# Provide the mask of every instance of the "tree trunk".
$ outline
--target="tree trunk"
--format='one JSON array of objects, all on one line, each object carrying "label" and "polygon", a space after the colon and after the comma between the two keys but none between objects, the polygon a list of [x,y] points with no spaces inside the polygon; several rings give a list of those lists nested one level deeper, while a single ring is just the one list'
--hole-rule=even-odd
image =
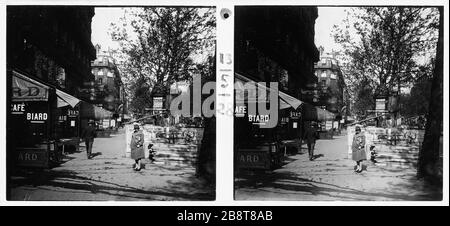
[{"label": "tree trunk", "polygon": [[419,178],[423,178],[430,182],[436,183],[442,183],[442,176],[439,169],[440,157],[440,139],[442,134],[443,112],[443,8],[439,7],[440,18],[439,27],[439,33],[433,77],[430,100],[427,117],[427,120],[424,139],[419,153],[418,168],[417,174]]}]

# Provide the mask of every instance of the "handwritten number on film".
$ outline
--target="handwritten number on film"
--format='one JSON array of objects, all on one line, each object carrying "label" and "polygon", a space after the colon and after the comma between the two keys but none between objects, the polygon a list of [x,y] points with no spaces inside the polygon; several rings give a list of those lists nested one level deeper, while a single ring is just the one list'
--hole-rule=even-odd
[{"label": "handwritten number on film", "polygon": [[220,63],[222,64],[231,65],[232,63],[232,58],[230,53],[225,53],[227,54],[221,53],[219,54],[220,58]]},{"label": "handwritten number on film", "polygon": [[[219,60],[220,66],[224,67],[221,70],[222,72],[220,76],[220,87],[224,89],[228,87],[231,81],[227,78],[231,76],[229,73],[232,71],[230,67],[232,66],[232,54],[230,53],[219,53]],[[233,103],[220,103],[219,106],[218,112],[223,115],[227,115],[232,116],[233,114]]]},{"label": "handwritten number on film", "polygon": [[220,107],[216,110],[222,115],[233,116],[233,103],[229,103],[225,104],[224,103],[220,103],[219,106]]}]

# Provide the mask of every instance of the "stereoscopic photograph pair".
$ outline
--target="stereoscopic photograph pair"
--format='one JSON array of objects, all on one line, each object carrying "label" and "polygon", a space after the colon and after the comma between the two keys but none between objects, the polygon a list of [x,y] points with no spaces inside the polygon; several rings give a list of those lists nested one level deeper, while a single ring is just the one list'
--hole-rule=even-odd
[{"label": "stereoscopic photograph pair", "polygon": [[[216,201],[216,171],[233,170],[234,200],[280,201],[442,201],[443,178],[443,7],[407,6],[236,6],[228,11],[234,28],[233,83],[233,131],[217,131],[215,88],[218,55],[216,48],[218,15],[216,6],[140,6],[8,5],[6,9],[6,94],[7,113],[6,124],[6,177],[7,201]],[[233,134],[233,149],[228,151],[235,161],[226,169],[217,169],[216,149],[225,133]]]}]

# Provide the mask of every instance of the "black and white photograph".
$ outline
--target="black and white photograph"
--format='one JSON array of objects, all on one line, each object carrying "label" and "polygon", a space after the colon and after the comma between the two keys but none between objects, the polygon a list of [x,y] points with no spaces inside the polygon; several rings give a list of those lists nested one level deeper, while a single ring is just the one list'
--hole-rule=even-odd
[{"label": "black and white photograph", "polygon": [[[6,200],[12,201],[215,201],[215,163],[216,137],[214,107],[215,61],[216,11],[215,6],[110,6],[88,5],[7,5],[6,10],[6,90],[6,159]],[[212,106],[199,106],[204,101]],[[200,89],[209,83],[209,89]]]},{"label": "black and white photograph", "polygon": [[0,67],[2,90],[0,97],[0,134],[2,147],[0,153],[0,206],[147,206],[143,216],[173,224],[264,224],[297,218],[289,209],[315,219],[324,214],[314,210],[315,216],[301,211],[301,207],[320,206],[448,206],[449,93],[448,37],[448,2],[443,0],[356,1],[236,0],[45,0],[0,0],[0,26],[3,36],[0,43]]},{"label": "black and white photograph", "polygon": [[444,7],[432,6],[251,6],[237,5],[235,9],[234,44],[235,105],[234,114],[234,200],[259,201],[443,201],[443,119],[444,89],[443,76],[444,38]]}]

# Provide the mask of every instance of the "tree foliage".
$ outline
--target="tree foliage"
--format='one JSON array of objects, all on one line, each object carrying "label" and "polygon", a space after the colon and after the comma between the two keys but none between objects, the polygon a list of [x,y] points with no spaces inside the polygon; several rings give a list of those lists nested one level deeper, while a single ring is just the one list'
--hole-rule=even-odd
[{"label": "tree foliage", "polygon": [[442,186],[443,180],[443,120],[443,95],[444,91],[443,86],[443,80],[444,68],[443,64],[444,54],[444,15],[443,17],[444,7],[439,7],[439,32],[436,58],[434,62],[433,74],[427,119],[424,138],[419,154],[418,163],[418,170],[417,174],[419,178],[424,178],[428,181],[436,184]]},{"label": "tree foliage", "polygon": [[428,109],[430,101],[431,92],[432,76],[432,66],[425,66],[427,67],[422,67],[418,77],[414,83],[409,93],[402,95],[401,99],[403,100],[400,109],[401,114],[407,117],[410,117],[420,115],[425,115],[428,113]]},{"label": "tree foliage", "polygon": [[392,91],[409,86],[414,83],[420,72],[420,67],[424,65],[423,58],[434,57],[437,39],[438,10],[434,8],[392,7],[363,7],[350,10],[343,23],[334,27],[333,34],[335,41],[341,45],[343,50],[340,55],[341,66],[350,92],[353,97],[361,88],[362,80],[368,89],[374,90],[381,85]]},{"label": "tree foliage", "polygon": [[[158,92],[168,93],[170,85],[178,81],[190,80],[194,74],[206,75],[205,71],[210,63],[210,58],[214,55],[215,25],[214,9],[206,8],[188,8],[176,7],[172,8],[144,7],[126,11],[125,16],[121,18],[119,24],[111,24],[111,35],[113,39],[119,42],[124,64],[119,67],[125,77],[124,81],[127,86],[127,93],[132,99],[130,108],[140,111],[145,107],[150,107],[150,95],[158,88]],[[142,89],[150,89],[145,91]]]}]

